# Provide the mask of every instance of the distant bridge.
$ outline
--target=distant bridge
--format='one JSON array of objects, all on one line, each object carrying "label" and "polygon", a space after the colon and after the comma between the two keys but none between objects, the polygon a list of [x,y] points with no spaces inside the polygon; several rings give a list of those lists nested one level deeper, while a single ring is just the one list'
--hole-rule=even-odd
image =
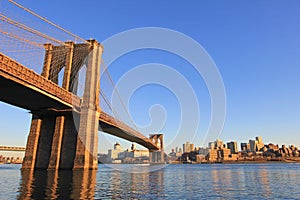
[{"label": "distant bridge", "polygon": [[24,147],[20,147],[6,146],[0,146],[0,151],[24,151],[27,149]]}]

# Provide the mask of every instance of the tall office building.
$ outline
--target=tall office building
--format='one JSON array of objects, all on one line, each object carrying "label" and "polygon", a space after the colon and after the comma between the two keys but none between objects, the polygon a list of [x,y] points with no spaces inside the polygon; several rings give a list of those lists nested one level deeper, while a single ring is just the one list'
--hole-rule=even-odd
[{"label": "tall office building", "polygon": [[259,136],[254,139],[256,140],[249,140],[250,148],[251,151],[254,152],[260,151],[264,146],[264,144],[262,140],[262,137]]},{"label": "tall office building", "polygon": [[227,148],[230,149],[231,154],[237,154],[238,152],[237,142],[233,141],[227,143]]},{"label": "tall office building", "polygon": [[216,148],[215,143],[216,142],[209,142],[208,144],[208,148],[211,149],[215,149]]},{"label": "tall office building", "polygon": [[[189,153],[193,151],[195,151],[195,145],[187,141],[184,145],[183,143],[183,153]],[[180,151],[180,148],[179,149]]]},{"label": "tall office building", "polygon": [[250,147],[250,151],[253,152],[254,152],[258,151],[257,146],[258,142],[255,140],[249,140]]},{"label": "tall office building", "polygon": [[190,144],[190,152],[195,150],[194,144]]},{"label": "tall office building", "polygon": [[188,153],[192,150],[190,148],[191,146],[189,142],[185,142],[187,143],[183,144],[183,153]]},{"label": "tall office building", "polygon": [[225,146],[223,142],[224,141],[222,141],[219,139],[215,140],[217,141],[211,142],[208,143],[209,149],[220,149],[225,148]]},{"label": "tall office building", "polygon": [[262,137],[261,136],[257,136],[256,138],[258,150],[259,152],[264,146],[264,142],[263,144]]},{"label": "tall office building", "polygon": [[186,144],[183,144],[183,153],[186,153],[187,152],[186,148]]},{"label": "tall office building", "polygon": [[217,148],[223,148],[224,146],[223,140],[222,142],[220,139],[217,139],[215,142]]},{"label": "tall office building", "polygon": [[117,159],[120,152],[121,153],[123,151],[121,145],[119,143],[115,143],[114,145],[114,149],[109,149],[108,152],[108,157],[110,160]]}]

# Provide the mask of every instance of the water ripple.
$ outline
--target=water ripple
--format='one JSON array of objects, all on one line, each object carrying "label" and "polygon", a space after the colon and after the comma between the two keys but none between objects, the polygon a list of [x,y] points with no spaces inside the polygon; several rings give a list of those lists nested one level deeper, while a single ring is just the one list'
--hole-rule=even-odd
[{"label": "water ripple", "polygon": [[[170,165],[160,170],[148,172],[136,165],[119,165],[117,171],[115,165],[112,169],[109,165],[99,165],[98,171],[48,171],[38,170],[33,172],[27,171],[21,171],[19,165],[0,165],[0,199],[259,199],[300,199],[299,183],[300,177],[300,165],[296,164],[239,164],[235,165]],[[133,170],[138,169],[140,173],[128,173],[129,167]],[[127,170],[122,171],[122,167]]]}]

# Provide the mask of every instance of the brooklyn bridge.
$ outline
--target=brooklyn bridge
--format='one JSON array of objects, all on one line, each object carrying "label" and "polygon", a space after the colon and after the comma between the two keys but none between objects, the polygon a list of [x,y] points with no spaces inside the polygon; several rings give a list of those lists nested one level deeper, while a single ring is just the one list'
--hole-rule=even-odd
[{"label": "brooklyn bridge", "polygon": [[[32,117],[22,169],[97,169],[98,163],[97,157],[98,145],[98,130],[142,145],[150,150],[150,163],[159,163],[164,162],[163,143],[163,134],[152,134],[148,137],[116,118],[116,112],[100,86],[100,70],[103,63],[102,54],[105,48],[98,41],[91,39],[85,40],[56,25],[44,18],[12,1],[13,6],[17,7],[26,16],[40,21],[42,25],[36,26],[29,23],[21,17],[8,11],[0,12],[0,101],[31,111]],[[44,32],[39,27],[48,26],[65,37],[57,37],[57,33],[52,35]],[[79,74],[84,67],[84,77],[83,86],[80,86]],[[106,104],[112,114],[106,113],[100,105]],[[80,87],[82,87],[82,94],[80,97]],[[39,64],[38,60],[43,60]],[[105,73],[109,73],[107,69]]]}]

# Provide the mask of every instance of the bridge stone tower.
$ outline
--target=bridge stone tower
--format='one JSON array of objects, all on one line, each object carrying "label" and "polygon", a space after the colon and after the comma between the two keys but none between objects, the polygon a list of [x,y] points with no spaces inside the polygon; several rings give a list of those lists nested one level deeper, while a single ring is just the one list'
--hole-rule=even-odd
[{"label": "bridge stone tower", "polygon": [[155,150],[150,150],[149,157],[149,162],[154,164],[157,163],[165,163],[164,156],[164,149],[163,134],[150,134],[150,139],[155,145],[159,147],[159,150],[153,151]]},{"label": "bridge stone tower", "polygon": [[46,50],[43,69],[42,76],[53,82],[58,83],[59,72],[64,69],[62,88],[76,95],[78,84],[78,72],[85,62],[87,67],[85,79],[84,93],[79,110],[77,114],[71,110],[60,110],[50,111],[49,107],[44,110],[33,111],[30,131],[28,136],[26,150],[24,159],[22,169],[97,169],[98,130],[100,110],[99,103],[100,77],[100,65],[103,48],[101,44],[94,40],[89,40],[84,44],[75,44],[72,42],[67,42],[61,46],[55,46],[51,44],[45,44],[45,50]]}]

